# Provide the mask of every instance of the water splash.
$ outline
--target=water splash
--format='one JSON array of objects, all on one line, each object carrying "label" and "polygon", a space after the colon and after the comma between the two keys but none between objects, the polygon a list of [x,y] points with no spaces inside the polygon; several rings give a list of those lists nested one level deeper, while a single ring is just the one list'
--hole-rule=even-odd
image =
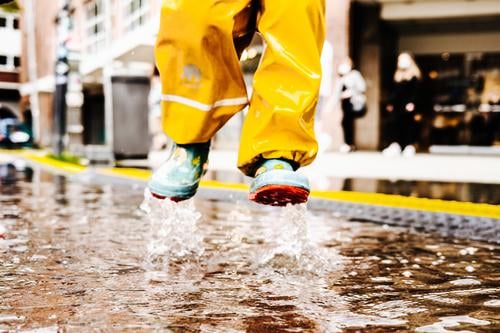
[{"label": "water splash", "polygon": [[163,271],[167,271],[171,262],[176,261],[185,261],[196,260],[204,253],[203,238],[198,231],[198,223],[201,218],[201,214],[196,209],[192,200],[176,203],[169,200],[161,200],[156,198],[146,189],[144,195],[144,200],[140,208],[147,213],[150,226],[150,237],[147,246],[146,263],[148,269],[158,269]]},{"label": "water splash", "polygon": [[278,221],[275,225],[277,233],[276,234],[276,238],[277,248],[275,249],[276,253],[280,253],[291,256],[298,260],[303,256],[304,252],[308,245],[307,214],[307,209],[306,205],[289,205],[283,209],[281,209]]},{"label": "water splash", "polygon": [[306,204],[302,205],[288,205],[283,208],[279,208],[279,215],[271,221],[263,221],[267,223],[271,222],[265,238],[273,240],[273,245],[262,253],[258,259],[258,265],[265,266],[284,272],[293,272],[298,275],[310,273],[317,275],[323,274],[330,270],[334,270],[338,268],[342,261],[340,256],[336,251],[328,250],[320,247],[312,237],[310,230],[312,226],[310,222],[314,220],[312,216],[308,212]]}]

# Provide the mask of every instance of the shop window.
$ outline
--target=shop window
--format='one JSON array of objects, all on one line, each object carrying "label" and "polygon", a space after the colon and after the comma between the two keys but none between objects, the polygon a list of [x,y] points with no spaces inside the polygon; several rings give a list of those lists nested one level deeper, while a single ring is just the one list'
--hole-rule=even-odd
[{"label": "shop window", "polygon": [[0,28],[6,28],[7,26],[7,18],[5,17],[0,17]]},{"label": "shop window", "polygon": [[8,62],[8,57],[4,55],[0,55],[0,66],[7,66]]},{"label": "shop window", "polygon": [[86,38],[86,48],[89,53],[97,52],[104,44],[106,34],[105,29],[105,18],[103,4],[103,0],[96,0],[89,2],[86,6],[86,20],[85,24]]},{"label": "shop window", "polygon": [[426,135],[422,139],[429,145],[455,145],[492,146],[500,137],[500,131],[498,130],[500,105],[500,53],[491,52],[492,53],[447,53],[417,56],[417,60],[424,74],[424,78],[421,84],[420,105],[423,120],[420,125],[426,127],[421,130]]},{"label": "shop window", "polygon": [[133,30],[138,27],[143,25],[147,20],[148,15],[149,11],[149,0],[127,0],[123,2],[125,14],[125,29],[128,31]]}]

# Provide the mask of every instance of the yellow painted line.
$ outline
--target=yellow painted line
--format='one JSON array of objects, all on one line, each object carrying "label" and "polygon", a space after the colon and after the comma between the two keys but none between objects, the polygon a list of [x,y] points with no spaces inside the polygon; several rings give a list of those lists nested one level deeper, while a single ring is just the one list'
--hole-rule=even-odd
[{"label": "yellow painted line", "polygon": [[100,169],[97,169],[97,172],[100,173],[111,176],[119,177],[129,179],[141,180],[145,181],[149,179],[152,174],[150,170],[139,169],[135,168],[104,168]]},{"label": "yellow painted line", "polygon": [[[454,214],[500,219],[500,206],[487,204],[482,204],[467,202],[450,201],[435,199],[421,198],[387,194],[344,191],[313,191],[311,193],[311,198],[335,201],[381,206],[393,208],[399,208],[424,211],[428,212]],[[201,187],[220,189],[248,191],[248,186],[244,184],[232,183],[226,183],[215,181],[208,181],[206,180],[201,182]]]},{"label": "yellow painted line", "polygon": [[21,156],[33,161],[47,166],[53,168],[58,169],[62,171],[75,174],[84,172],[87,168],[87,167],[66,162],[62,161],[46,156],[36,154],[29,152],[22,152]]},{"label": "yellow painted line", "polygon": [[206,188],[220,189],[224,189],[240,191],[247,191],[249,190],[249,186],[245,184],[239,183],[227,183],[218,181],[210,180],[202,180],[200,186]]},{"label": "yellow painted line", "polygon": [[11,149],[0,149],[0,153],[7,154],[15,155],[25,152],[25,150],[17,149],[9,150]]},{"label": "yellow painted line", "polygon": [[[420,198],[378,193],[370,193],[347,191],[317,191],[313,190],[311,193],[311,198],[335,201],[390,207],[416,210],[439,213],[443,213],[500,219],[500,206],[487,204],[482,204],[467,202],[449,201],[437,199]],[[221,189],[248,191],[248,186],[244,184],[234,183],[227,183],[205,180],[201,182],[201,186],[210,188]]]},{"label": "yellow painted line", "polygon": [[474,203],[468,202],[449,201],[437,199],[420,198],[376,193],[367,193],[342,191],[336,192],[313,191],[310,197],[321,199],[341,201],[353,203],[365,204],[398,208],[417,210],[431,212],[464,215],[500,219],[500,206],[496,205]]},{"label": "yellow painted line", "polygon": [[[500,219],[500,205],[481,204],[468,202],[449,201],[434,199],[420,198],[386,194],[339,191],[312,191],[311,198],[354,203],[408,209],[439,213],[455,214],[462,215]],[[85,167],[57,160],[46,156],[42,154],[24,150],[19,151],[7,150],[0,150],[1,153],[5,153],[20,156],[38,163],[44,165],[70,173],[80,173],[88,169]],[[147,170],[132,168],[103,168],[96,171],[105,175],[145,181],[151,177],[151,171]],[[210,180],[202,180],[200,186],[204,188],[220,189],[242,191],[248,191],[248,185],[237,183],[226,183]]]},{"label": "yellow painted line", "polygon": [[[147,181],[151,177],[152,171],[148,170],[132,168],[105,168],[101,169],[98,169],[98,173],[113,176],[130,179],[134,179],[138,180]],[[206,188],[222,189],[233,190],[248,190],[248,186],[244,184],[236,183],[228,183],[210,180],[202,180],[199,186]]]},{"label": "yellow painted line", "polygon": [[0,152],[13,155],[18,156],[37,163],[45,166],[65,172],[74,174],[84,172],[87,168],[87,167],[66,162],[55,159],[47,156],[45,152],[41,151],[29,150],[1,150]]}]

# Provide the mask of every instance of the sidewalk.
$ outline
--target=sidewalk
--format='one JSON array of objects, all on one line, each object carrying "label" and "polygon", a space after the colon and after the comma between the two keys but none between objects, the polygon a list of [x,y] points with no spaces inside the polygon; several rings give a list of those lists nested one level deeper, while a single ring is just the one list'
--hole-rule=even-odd
[{"label": "sidewalk", "polygon": [[[446,182],[500,184],[500,157],[482,156],[418,154],[411,158],[399,157],[386,157],[376,152],[357,152],[348,154],[334,153],[328,153],[318,156],[315,162],[311,165],[302,169],[312,180],[323,177],[346,178],[359,178],[393,180],[435,181]],[[236,171],[237,152],[231,151],[219,151],[211,151],[209,169],[215,171]]]},{"label": "sidewalk", "polygon": [[[484,203],[443,200],[439,198],[422,197],[397,193],[391,194],[361,191],[343,191],[330,188],[322,189],[313,185],[313,189],[309,203],[311,207],[332,209],[337,212],[343,212],[349,216],[355,213],[358,218],[372,221],[377,215],[381,223],[389,223],[388,219],[392,214],[388,214],[388,210],[395,212],[396,216],[404,215],[410,217],[418,213],[421,220],[425,214],[432,225],[435,218],[444,218],[449,215],[457,216],[468,224],[475,223],[476,219],[486,219],[497,222],[500,216],[499,205]],[[0,164],[19,164],[19,168],[24,168],[21,164],[27,163],[33,166],[38,165],[41,169],[58,174],[66,175],[75,181],[86,181],[102,182],[107,184],[120,183],[143,187],[151,175],[151,171],[145,169],[129,168],[116,168],[108,166],[93,166],[87,167],[52,159],[43,151],[0,151]],[[199,191],[207,197],[227,200],[246,199],[248,191],[248,186],[242,183],[233,183],[221,180],[217,178],[202,180]],[[212,157],[215,161],[210,168],[217,173],[242,175],[235,169],[236,154],[231,152],[214,151]],[[330,178],[335,176],[325,163],[330,163],[327,158],[332,158],[335,164],[348,158],[361,158],[363,154],[358,153],[347,156],[338,154],[326,155],[320,158],[315,165],[305,169],[314,176],[325,177],[324,175],[318,174],[318,170],[324,170]],[[368,154],[374,157],[379,154]],[[365,213],[361,218],[360,211]],[[361,160],[366,162],[366,157]],[[326,178],[324,183],[328,183]]]}]

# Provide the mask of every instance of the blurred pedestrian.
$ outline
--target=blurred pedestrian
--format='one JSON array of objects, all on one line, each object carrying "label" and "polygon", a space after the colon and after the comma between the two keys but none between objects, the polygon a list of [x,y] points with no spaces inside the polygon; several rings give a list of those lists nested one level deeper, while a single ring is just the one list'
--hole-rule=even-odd
[{"label": "blurred pedestrian", "polygon": [[[312,163],[318,148],[314,133],[314,118],[321,78],[320,56],[325,34],[324,0],[291,1],[287,0],[245,0],[223,1],[172,0],[163,1],[160,26],[156,48],[156,58],[162,84],[162,101],[163,129],[176,144],[176,148],[170,159],[156,171],[149,183],[149,188],[154,195],[178,201],[188,199],[195,194],[202,176],[206,172],[210,141],[217,131],[236,113],[249,106],[242,132],[238,162],[241,171],[254,179],[250,189],[250,199],[259,203],[277,205],[294,204],[308,201],[309,183],[306,177],[295,172],[300,167]],[[252,98],[249,102],[238,58],[249,44],[257,30],[264,38],[267,47],[254,77]]]},{"label": "blurred pedestrian", "polygon": [[364,116],[366,112],[366,83],[361,73],[353,68],[353,64],[351,58],[347,58],[342,61],[337,70],[340,77],[338,83],[339,94],[340,103],[343,115],[342,122],[342,127],[344,135],[344,143],[340,148],[340,152],[347,153],[355,150],[354,140],[355,134],[355,120],[360,117]]},{"label": "blurred pedestrian", "polygon": [[391,143],[387,148],[383,150],[383,154],[387,156],[396,156],[402,154],[407,157],[415,155],[417,138],[417,124],[415,118],[418,101],[418,94],[420,82],[422,77],[421,72],[412,55],[406,51],[398,55],[397,68],[394,75],[394,81],[392,89],[386,109],[393,117],[394,123],[391,129]]}]

